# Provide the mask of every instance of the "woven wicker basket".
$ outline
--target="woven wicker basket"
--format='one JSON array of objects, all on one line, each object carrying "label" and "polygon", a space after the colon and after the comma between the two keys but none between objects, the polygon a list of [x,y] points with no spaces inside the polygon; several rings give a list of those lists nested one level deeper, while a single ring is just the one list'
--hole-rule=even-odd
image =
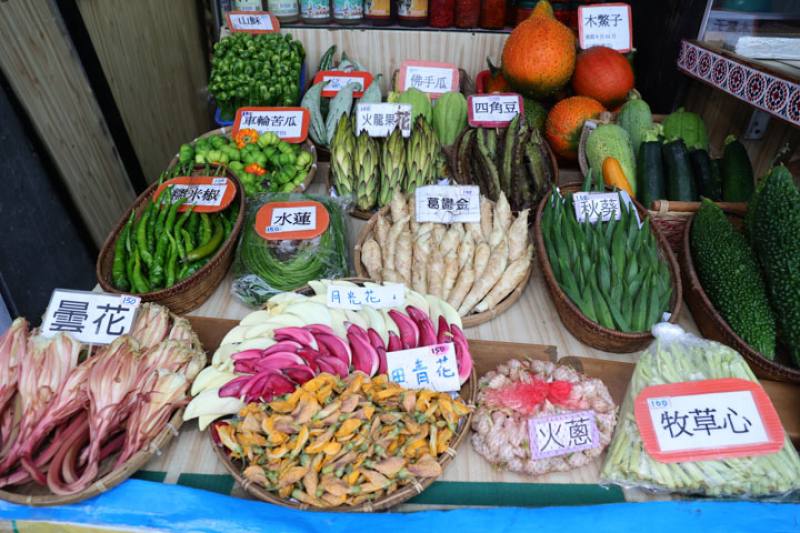
[{"label": "woven wicker basket", "polygon": [[[789,366],[790,357],[779,345],[776,360],[771,361],[748,345],[741,337],[734,332],[715,308],[705,292],[694,268],[690,242],[692,220],[691,216],[684,230],[681,258],[681,271],[686,289],[685,298],[698,327],[704,337],[720,342],[734,349],[744,357],[757,376],[773,380],[800,383],[800,369]],[[739,213],[726,209],[727,216],[735,226],[741,227],[743,220]]]},{"label": "woven wicker basket", "polygon": [[[586,317],[563,291],[554,276],[545,248],[541,226],[542,215],[549,196],[545,196],[538,206],[534,228],[535,247],[540,252],[537,254],[547,287],[560,318],[565,327],[580,341],[594,348],[609,352],[626,353],[642,350],[653,341],[653,337],[649,332],[627,333],[606,328]],[[653,225],[651,229],[654,233],[658,242],[661,256],[668,264],[671,278],[672,292],[670,303],[670,322],[676,323],[682,307],[682,288],[679,268],[675,257],[660,230]],[[569,184],[559,188],[563,192],[574,192],[580,190],[581,184]],[[636,207],[642,217],[648,213],[640,204],[635,202]]]},{"label": "woven wicker basket", "polygon": [[[235,183],[240,208],[238,216],[230,235],[208,262],[194,274],[170,287],[138,295],[145,302],[150,301],[165,305],[174,313],[181,315],[193,310],[203,304],[211,295],[224,278],[233,261],[235,246],[244,221],[245,209],[245,200],[243,190],[235,176],[226,168],[226,176]],[[108,237],[102,247],[96,263],[96,277],[103,290],[110,293],[121,293],[111,284],[114,253],[114,245],[118,236],[128,221],[131,210],[135,210],[140,217],[147,203],[158,187],[158,183],[154,182],[138,197],[131,208],[121,218],[112,232]]]},{"label": "woven wicker basket", "polygon": [[[474,327],[490,321],[506,311],[521,297],[531,277],[533,268],[532,264],[525,276],[509,295],[500,302],[497,306],[490,310],[478,313],[474,313],[462,318],[463,328],[469,328]],[[372,235],[374,227],[380,215],[386,216],[389,211],[389,206],[385,206],[371,217],[367,223],[362,227],[354,247],[354,253],[353,258],[356,275],[360,278],[369,280],[369,276],[361,261],[361,249],[366,239]]]},{"label": "woven wicker basket", "polygon": [[[685,231],[688,223],[701,204],[700,202],[683,202],[663,200],[655,200],[648,213],[654,224],[659,228],[677,257],[681,256],[683,249]],[[744,215],[747,209],[747,203],[737,203],[717,202],[718,206],[727,211]]]}]

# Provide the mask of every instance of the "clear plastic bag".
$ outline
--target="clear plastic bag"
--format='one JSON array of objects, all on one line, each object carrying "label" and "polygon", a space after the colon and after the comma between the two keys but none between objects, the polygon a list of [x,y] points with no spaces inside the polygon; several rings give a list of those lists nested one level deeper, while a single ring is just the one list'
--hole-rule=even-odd
[{"label": "clear plastic bag", "polygon": [[[309,281],[319,279],[335,279],[348,276],[349,265],[346,234],[341,207],[338,201],[326,196],[292,193],[274,193],[260,195],[248,200],[246,218],[233,267],[234,280],[231,291],[244,302],[255,307],[260,306],[276,293],[293,290],[303,286]],[[256,217],[262,207],[270,203],[309,201],[319,202],[327,212],[329,219],[328,227],[318,236],[302,239],[291,238],[270,240],[263,238],[256,229]]]},{"label": "clear plastic bag", "polygon": [[[776,452],[759,455],[719,458],[715,460],[683,460],[679,462],[663,462],[655,459],[645,448],[644,440],[635,416],[635,401],[644,388],[658,385],[734,378],[759,383],[746,362],[736,351],[722,344],[697,337],[672,324],[662,323],[652,328],[656,341],[642,353],[632,376],[621,411],[619,421],[601,473],[602,481],[630,488],[641,488],[652,491],[721,497],[756,498],[783,498],[800,489],[800,457],[785,432],[782,447]],[[696,430],[697,419],[695,418],[690,429]]]}]

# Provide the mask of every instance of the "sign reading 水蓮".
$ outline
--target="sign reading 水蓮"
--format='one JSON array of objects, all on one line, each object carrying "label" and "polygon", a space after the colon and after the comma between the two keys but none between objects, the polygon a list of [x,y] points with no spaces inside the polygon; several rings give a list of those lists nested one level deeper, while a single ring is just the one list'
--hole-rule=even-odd
[{"label": "sign reading \u6c34\u84ee", "polygon": [[255,227],[256,232],[263,238],[269,240],[308,239],[321,235],[328,227],[330,221],[328,211],[321,203],[314,201],[296,201],[294,202],[271,202],[263,205],[256,214]]},{"label": "sign reading \u6c34\u84ee", "polygon": [[263,33],[279,32],[279,23],[276,17],[267,12],[259,11],[232,11],[227,14],[228,29],[232,32]]},{"label": "sign reading \u6c34\u84ee", "polygon": [[451,224],[463,222],[472,223],[480,222],[480,191],[478,186],[444,185],[430,185],[417,188],[415,192],[415,203],[416,221],[421,223],[430,222]]},{"label": "sign reading \u6c34\u84ee", "polygon": [[323,97],[333,97],[342,89],[349,84],[354,83],[358,85],[358,89],[353,92],[353,98],[360,98],[364,92],[371,84],[373,79],[371,73],[364,71],[353,71],[349,72],[337,71],[320,71],[315,75],[313,83],[327,82],[321,93]]},{"label": "sign reading \u6c34\u84ee", "polygon": [[784,432],[777,414],[763,388],[756,382],[735,378],[724,378],[653,386],[644,388],[636,398],[634,408],[635,417],[647,453],[660,462],[681,462],[757,455],[776,452],[784,445]]},{"label": "sign reading \u6c34\u84ee", "polygon": [[387,353],[387,372],[389,380],[410,389],[429,389],[441,392],[451,392],[460,390],[460,382],[454,344],[450,343],[439,344]]},{"label": "sign reading \u6c34\u84ee", "polygon": [[241,129],[254,129],[260,134],[271,131],[284,141],[291,143],[299,143],[304,141],[307,137],[310,120],[310,113],[308,109],[300,107],[245,107],[237,109],[232,131],[233,136]]},{"label": "sign reading \u6c34\u84ee", "polygon": [[568,454],[593,448],[600,446],[600,439],[594,412],[590,410],[585,410],[532,418],[528,420],[528,425],[531,455],[533,459],[540,459]]},{"label": "sign reading \u6c34\u84ee", "polygon": [[583,5],[578,7],[578,17],[579,45],[582,50],[596,46],[605,46],[623,53],[631,51],[633,46],[632,37],[632,24],[631,9],[629,5],[624,3],[610,3],[606,4]]},{"label": "sign reading \u6c34\u84ee", "polygon": [[333,308],[360,310],[365,306],[376,308],[403,307],[406,287],[401,284],[393,284],[378,286],[366,286],[338,285],[334,283],[327,287],[327,306]]},{"label": "sign reading \u6c34\u84ee", "polygon": [[441,94],[452,91],[457,91],[459,87],[459,71],[453,64],[425,61],[404,61],[401,65],[398,77],[398,91],[404,91],[410,88],[414,88],[427,93],[433,98],[438,98]]},{"label": "sign reading \u6c34\u84ee", "polygon": [[519,114],[523,112],[523,100],[521,96],[517,94],[507,93],[494,93],[490,94],[472,95],[468,97],[468,121],[471,126],[476,127],[505,127]]},{"label": "sign reading \u6c34\u84ee", "polygon": [[171,179],[160,185],[154,196],[157,201],[168,201],[160,195],[167,189],[170,195],[169,202],[174,203],[183,198],[183,203],[178,210],[182,212],[192,208],[193,211],[200,213],[207,213],[220,211],[227,208],[233,200],[236,194],[236,189],[233,183],[227,177],[203,176],[184,176]]},{"label": "sign reading \u6c34\u84ee", "polygon": [[409,137],[411,133],[411,104],[379,103],[358,103],[356,107],[356,134],[366,131],[370,137],[388,137],[395,128],[399,128],[403,137]]},{"label": "sign reading \u6c34\u84ee", "polygon": [[54,289],[41,328],[41,334],[46,337],[50,337],[60,332],[66,332],[80,342],[92,344],[108,344],[121,335],[128,333],[132,326],[140,301],[139,296],[109,294],[97,292]]}]

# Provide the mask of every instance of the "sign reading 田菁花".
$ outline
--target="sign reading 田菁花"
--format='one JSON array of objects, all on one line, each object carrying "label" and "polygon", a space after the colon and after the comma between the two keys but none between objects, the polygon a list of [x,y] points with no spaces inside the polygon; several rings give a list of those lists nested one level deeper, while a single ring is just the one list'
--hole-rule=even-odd
[{"label": "sign reading \u7530\u83c1\u82b1", "polygon": [[140,301],[139,296],[109,294],[97,292],[54,289],[41,328],[41,335],[48,337],[64,332],[69,334],[82,343],[95,344],[108,344],[121,335],[128,333],[132,326]]},{"label": "sign reading \u7530\u83c1\u82b1", "polygon": [[452,392],[460,390],[460,382],[454,344],[450,343],[440,344],[393,352],[387,352],[387,373],[391,381],[410,389],[430,389],[440,392]]},{"label": "sign reading \u7530\u83c1\u82b1", "polygon": [[373,285],[364,287],[348,285],[338,285],[334,283],[327,287],[327,306],[333,308],[359,310],[366,306],[376,308],[403,307],[405,294],[405,286],[401,284],[392,284],[379,286]]},{"label": "sign reading \u7530\u83c1\u82b1", "polygon": [[473,223],[480,222],[480,191],[478,186],[444,185],[431,185],[417,188],[415,192],[415,203],[416,221],[422,223],[426,222],[445,223]]},{"label": "sign reading \u7530\u83c1\u82b1", "polygon": [[403,137],[409,137],[411,133],[411,104],[379,103],[359,103],[356,107],[356,134],[366,131],[370,137],[388,137],[395,128],[399,128]]},{"label": "sign reading \u7530\u83c1\u82b1", "polygon": [[631,9],[629,5],[624,3],[610,3],[606,4],[599,4],[578,6],[579,45],[583,50],[595,46],[605,46],[623,53],[631,52],[632,46],[632,26]]}]

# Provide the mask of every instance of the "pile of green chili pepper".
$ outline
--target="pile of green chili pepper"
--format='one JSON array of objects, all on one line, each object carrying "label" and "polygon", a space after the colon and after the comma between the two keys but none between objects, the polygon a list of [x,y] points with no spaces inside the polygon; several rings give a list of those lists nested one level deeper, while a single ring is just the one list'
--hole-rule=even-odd
[{"label": "pile of green chili pepper", "polygon": [[[172,202],[172,191],[170,187],[157,197],[151,197],[137,219],[136,210],[132,210],[130,217],[115,241],[112,271],[112,284],[118,290],[138,294],[171,287],[195,273],[210,260],[231,234],[239,211],[238,201],[234,200],[226,209],[213,213],[196,213],[192,206],[182,212],[177,212],[186,199],[184,197]],[[161,175],[159,184],[175,175]]]}]

